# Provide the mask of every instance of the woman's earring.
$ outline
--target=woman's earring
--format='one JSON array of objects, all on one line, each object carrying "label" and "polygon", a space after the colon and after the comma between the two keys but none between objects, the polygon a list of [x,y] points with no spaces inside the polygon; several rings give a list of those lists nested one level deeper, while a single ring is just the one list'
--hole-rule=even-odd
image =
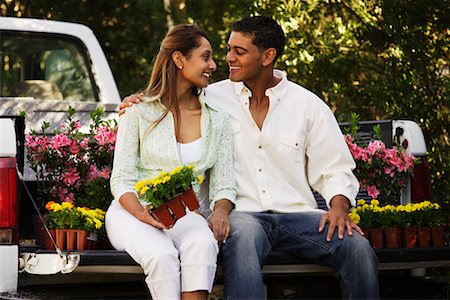
[{"label": "woman's earring", "polygon": [[177,67],[181,70],[183,69],[183,66],[181,66]]}]

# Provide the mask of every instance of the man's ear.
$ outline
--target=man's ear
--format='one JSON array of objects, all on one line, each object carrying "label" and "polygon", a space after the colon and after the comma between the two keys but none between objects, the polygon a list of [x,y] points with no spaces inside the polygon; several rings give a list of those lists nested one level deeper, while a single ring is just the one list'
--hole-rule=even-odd
[{"label": "man's ear", "polygon": [[175,64],[178,69],[182,69],[184,65],[184,56],[180,51],[176,51],[172,53],[172,60],[173,60]]},{"label": "man's ear", "polygon": [[274,63],[275,58],[277,53],[276,49],[272,48],[267,48],[263,53],[262,58],[262,62],[263,66],[267,66],[273,63]]}]

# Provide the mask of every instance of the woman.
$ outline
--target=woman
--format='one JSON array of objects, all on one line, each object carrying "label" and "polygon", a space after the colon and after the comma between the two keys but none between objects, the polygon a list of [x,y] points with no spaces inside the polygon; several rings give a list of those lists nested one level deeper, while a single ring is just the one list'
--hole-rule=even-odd
[{"label": "woman", "polygon": [[[114,198],[106,215],[106,230],[112,245],[118,250],[127,251],[134,260],[141,265],[146,275],[146,281],[153,299],[206,299],[213,286],[219,242],[226,238],[229,232],[228,214],[235,199],[235,186],[232,162],[232,139],[227,117],[205,105],[199,97],[202,88],[207,86],[210,75],[217,68],[212,56],[212,47],[205,34],[195,25],[181,24],[169,31],[163,41],[155,61],[149,84],[145,92],[145,103],[128,108],[126,113],[120,117],[111,182],[111,188]],[[151,178],[163,171],[169,171],[182,164],[194,164],[196,175],[208,175],[201,187],[194,186],[200,203],[200,211],[206,215],[213,209],[209,227],[206,219],[198,213],[188,211],[185,217],[178,220],[172,228],[166,228],[149,214],[149,208],[139,201],[134,190],[135,183],[145,178]],[[208,186],[210,202],[206,199]]]}]

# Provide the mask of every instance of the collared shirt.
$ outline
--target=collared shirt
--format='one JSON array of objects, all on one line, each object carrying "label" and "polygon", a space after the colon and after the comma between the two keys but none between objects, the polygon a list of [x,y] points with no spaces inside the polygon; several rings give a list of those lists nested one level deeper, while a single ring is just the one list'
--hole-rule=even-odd
[{"label": "collared shirt", "polygon": [[[165,106],[156,97],[146,98],[144,103],[127,108],[126,113],[120,117],[111,180],[111,189],[114,199],[113,204],[118,204],[118,198],[128,192],[136,193],[133,187],[137,181],[156,176],[163,171],[169,171],[178,166],[182,165],[179,154],[175,135],[174,120],[173,116],[170,112],[154,127],[155,122],[163,115],[166,110]],[[230,125],[228,116],[224,113],[217,112],[206,105],[201,100],[201,132],[203,153],[200,160],[191,164],[195,166],[194,172],[196,176],[206,174],[208,178],[203,184],[209,184],[209,190],[211,202],[209,206],[213,209],[215,202],[224,198],[234,202],[236,191],[233,167],[233,158],[232,153],[233,145]],[[194,190],[199,197],[200,189],[199,185],[194,185]],[[200,203],[202,207],[206,208],[205,203]]]},{"label": "collared shirt", "polygon": [[323,101],[311,92],[287,79],[281,71],[275,70],[274,75],[282,80],[279,83],[265,92],[270,101],[269,109],[261,130],[254,121],[249,108],[251,92],[243,83],[226,80],[210,85],[206,90],[206,101],[212,107],[225,112],[230,116],[234,140],[234,165],[237,187],[236,209],[240,211],[256,211],[297,212],[315,210],[318,206],[310,187],[319,192],[325,198],[328,207],[333,196],[340,194],[346,196],[354,206],[359,184],[352,171],[356,167],[333,113]]}]

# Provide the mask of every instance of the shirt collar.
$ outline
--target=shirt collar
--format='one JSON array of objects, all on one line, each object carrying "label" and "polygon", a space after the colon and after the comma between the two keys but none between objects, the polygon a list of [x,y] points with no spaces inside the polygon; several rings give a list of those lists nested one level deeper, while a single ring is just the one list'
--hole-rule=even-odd
[{"label": "shirt collar", "polygon": [[[288,85],[288,80],[284,72],[280,70],[276,69],[274,69],[273,73],[275,77],[280,78],[281,80],[278,84],[271,88],[267,89],[265,94],[271,99],[274,98],[278,99],[282,99],[287,89]],[[251,91],[245,86],[243,82],[232,82],[234,89],[235,94],[238,96],[237,98],[239,99],[239,96],[244,95],[251,96]]]}]

